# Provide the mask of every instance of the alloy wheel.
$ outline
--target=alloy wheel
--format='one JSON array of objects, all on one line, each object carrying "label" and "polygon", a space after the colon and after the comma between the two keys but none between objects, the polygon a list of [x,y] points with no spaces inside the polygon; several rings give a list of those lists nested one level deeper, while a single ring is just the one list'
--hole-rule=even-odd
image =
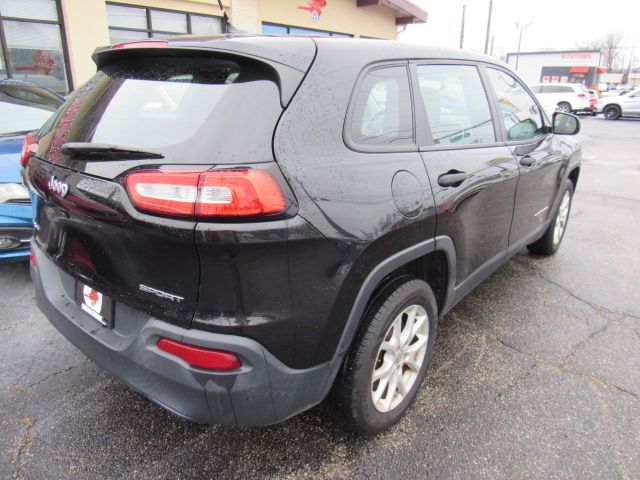
[{"label": "alloy wheel", "polygon": [[407,307],[398,314],[387,331],[378,352],[372,373],[371,388],[371,393],[374,406],[379,412],[385,413],[394,409],[405,399],[415,382],[417,378],[425,359],[429,334],[429,319],[425,308],[418,304],[414,304]]},{"label": "alloy wheel", "polygon": [[604,111],[604,116],[606,119],[610,119],[614,120],[618,118],[619,117],[619,113],[617,108],[615,107],[609,107]]},{"label": "alloy wheel", "polygon": [[570,208],[571,194],[567,189],[564,194],[556,217],[555,226],[553,234],[553,242],[557,245],[561,240],[567,224],[569,213]]}]

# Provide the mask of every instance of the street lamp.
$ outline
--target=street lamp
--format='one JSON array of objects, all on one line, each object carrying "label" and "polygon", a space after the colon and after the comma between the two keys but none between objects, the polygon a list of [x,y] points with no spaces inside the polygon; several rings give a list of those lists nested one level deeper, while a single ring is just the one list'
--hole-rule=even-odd
[{"label": "street lamp", "polygon": [[523,30],[529,27],[533,22],[529,22],[528,24],[524,25],[520,25],[516,22],[516,28],[520,30],[519,35],[519,39],[516,57],[515,70],[517,71],[518,67],[519,59]]}]

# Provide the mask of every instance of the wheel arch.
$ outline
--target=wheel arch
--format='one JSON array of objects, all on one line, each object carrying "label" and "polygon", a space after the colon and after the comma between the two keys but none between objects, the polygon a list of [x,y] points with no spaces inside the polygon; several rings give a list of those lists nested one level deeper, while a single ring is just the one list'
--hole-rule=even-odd
[{"label": "wheel arch", "polygon": [[608,103],[602,108],[602,112],[604,112],[607,108],[612,107],[616,107],[620,111],[620,115],[622,115],[623,110],[620,104],[614,102],[612,103]]},{"label": "wheel arch", "polygon": [[572,182],[574,190],[574,192],[577,187],[577,184],[580,173],[580,166],[577,166],[571,170],[568,174],[568,179]]},{"label": "wheel arch", "polygon": [[422,279],[429,284],[436,298],[439,315],[446,311],[453,303],[455,275],[455,250],[452,240],[448,237],[436,237],[414,245],[391,256],[382,261],[371,271],[362,284],[352,307],[335,354],[341,356],[348,351],[359,328],[367,310],[380,294],[384,293],[389,286],[403,277]]}]

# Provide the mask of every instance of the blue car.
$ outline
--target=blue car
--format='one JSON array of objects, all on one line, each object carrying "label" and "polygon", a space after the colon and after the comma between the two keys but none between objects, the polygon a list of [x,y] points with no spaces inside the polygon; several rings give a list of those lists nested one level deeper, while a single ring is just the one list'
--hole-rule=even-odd
[{"label": "blue car", "polygon": [[39,129],[64,101],[63,97],[47,89],[29,82],[14,80],[0,80],[0,263],[10,261],[26,259],[29,255],[29,247],[33,226],[33,210],[30,196],[21,179],[21,167],[20,160],[25,136],[30,132]]}]

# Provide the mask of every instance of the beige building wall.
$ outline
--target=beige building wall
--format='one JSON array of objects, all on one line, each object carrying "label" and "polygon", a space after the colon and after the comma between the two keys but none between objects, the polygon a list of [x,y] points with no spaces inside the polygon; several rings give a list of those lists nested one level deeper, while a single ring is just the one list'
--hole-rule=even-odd
[{"label": "beige building wall", "polygon": [[[74,88],[79,86],[89,79],[97,70],[90,56],[96,48],[110,44],[105,0],[61,0],[70,64],[71,74]],[[221,14],[217,0],[115,0],[118,3],[161,8],[220,16]],[[229,12],[230,0],[222,0],[223,7]]]},{"label": "beige building wall", "polygon": [[107,22],[106,7],[104,0],[62,0],[61,4],[68,50],[73,87],[76,87],[83,83],[95,73],[96,69],[92,60],[91,55],[97,46],[109,44],[109,38]]},{"label": "beige building wall", "polygon": [[258,11],[259,0],[231,0],[231,10],[230,21],[234,27],[247,32],[254,33],[259,32],[260,21]]},{"label": "beige building wall", "polygon": [[[310,12],[298,9],[298,6],[308,6],[307,0],[222,0],[222,3],[234,26],[250,33],[260,33],[264,22],[363,36],[392,39],[397,38],[397,28],[395,22],[395,13],[391,8],[384,6],[356,7],[356,0],[329,0],[319,20],[313,22]],[[61,0],[70,64],[71,74],[74,88],[88,80],[96,71],[90,56],[96,48],[110,44],[105,0]],[[221,16],[218,0],[115,0],[118,3]]]},{"label": "beige building wall", "polygon": [[328,0],[319,21],[312,21],[310,12],[296,8],[308,5],[307,0],[258,0],[260,21],[255,31],[261,31],[261,22],[275,23],[355,35],[389,39],[397,39],[397,32],[395,11],[384,5],[357,7],[357,0]]}]

